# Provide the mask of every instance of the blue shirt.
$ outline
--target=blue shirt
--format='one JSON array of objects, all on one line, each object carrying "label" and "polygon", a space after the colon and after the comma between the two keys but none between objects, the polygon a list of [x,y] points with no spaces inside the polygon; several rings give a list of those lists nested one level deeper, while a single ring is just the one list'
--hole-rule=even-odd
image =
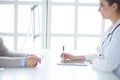
[{"label": "blue shirt", "polygon": [[21,66],[22,68],[25,67],[25,59],[27,56],[27,54],[24,54],[21,59]]}]

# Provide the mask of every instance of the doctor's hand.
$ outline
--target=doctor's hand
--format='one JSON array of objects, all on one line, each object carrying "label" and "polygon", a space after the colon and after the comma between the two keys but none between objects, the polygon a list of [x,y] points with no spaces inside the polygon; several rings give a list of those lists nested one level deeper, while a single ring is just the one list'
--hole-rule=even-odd
[{"label": "doctor's hand", "polygon": [[66,59],[75,60],[76,59],[75,56],[68,53],[62,53],[61,56],[61,58]]},{"label": "doctor's hand", "polygon": [[38,63],[41,63],[41,59],[38,57],[34,55],[26,57],[25,62],[25,67],[36,67]]}]

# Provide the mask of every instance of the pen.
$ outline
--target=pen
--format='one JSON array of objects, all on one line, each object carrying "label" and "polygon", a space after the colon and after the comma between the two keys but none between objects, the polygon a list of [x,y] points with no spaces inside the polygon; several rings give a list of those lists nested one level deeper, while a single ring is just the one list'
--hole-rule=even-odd
[{"label": "pen", "polygon": [[65,49],[63,44],[63,51],[64,53],[64,49]]},{"label": "pen", "polygon": [[64,54],[63,54],[65,49],[64,44],[62,48],[63,51],[61,56],[64,60]]}]

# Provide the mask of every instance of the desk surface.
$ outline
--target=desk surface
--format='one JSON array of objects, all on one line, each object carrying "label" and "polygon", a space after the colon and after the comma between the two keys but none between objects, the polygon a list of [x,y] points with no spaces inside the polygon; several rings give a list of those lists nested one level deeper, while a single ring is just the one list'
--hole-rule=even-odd
[{"label": "desk surface", "polygon": [[59,53],[57,56],[57,52],[45,50],[40,52],[43,54],[44,58],[42,59],[42,63],[36,67],[34,68],[8,68],[1,70],[0,71],[0,80],[120,80],[112,73],[107,73],[103,72],[93,69],[93,68],[90,64],[87,66],[73,66],[61,65],[57,65],[58,61],[60,60],[58,55],[60,55]]}]

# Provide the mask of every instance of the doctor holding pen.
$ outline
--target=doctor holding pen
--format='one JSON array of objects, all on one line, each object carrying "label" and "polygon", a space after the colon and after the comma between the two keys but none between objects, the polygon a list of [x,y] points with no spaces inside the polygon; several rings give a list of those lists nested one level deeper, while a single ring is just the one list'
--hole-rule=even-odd
[{"label": "doctor holding pen", "polygon": [[98,70],[106,72],[113,72],[120,80],[120,0],[99,0],[100,4],[99,11],[104,19],[109,19],[112,23],[111,27],[102,35],[101,44],[101,46],[100,46],[98,51],[99,55],[94,54],[82,56],[78,56],[72,55],[69,53],[65,53],[65,52],[61,54],[61,57],[65,59],[78,60],[88,60],[92,62],[93,67],[97,69]]},{"label": "doctor holding pen", "polygon": [[17,68],[22,67],[20,68],[29,67],[33,67],[37,66],[37,64],[41,62],[41,59],[35,55],[21,54],[17,52],[13,52],[7,49],[7,48],[4,44],[2,39],[0,36],[0,68],[14,68],[19,67]]}]

